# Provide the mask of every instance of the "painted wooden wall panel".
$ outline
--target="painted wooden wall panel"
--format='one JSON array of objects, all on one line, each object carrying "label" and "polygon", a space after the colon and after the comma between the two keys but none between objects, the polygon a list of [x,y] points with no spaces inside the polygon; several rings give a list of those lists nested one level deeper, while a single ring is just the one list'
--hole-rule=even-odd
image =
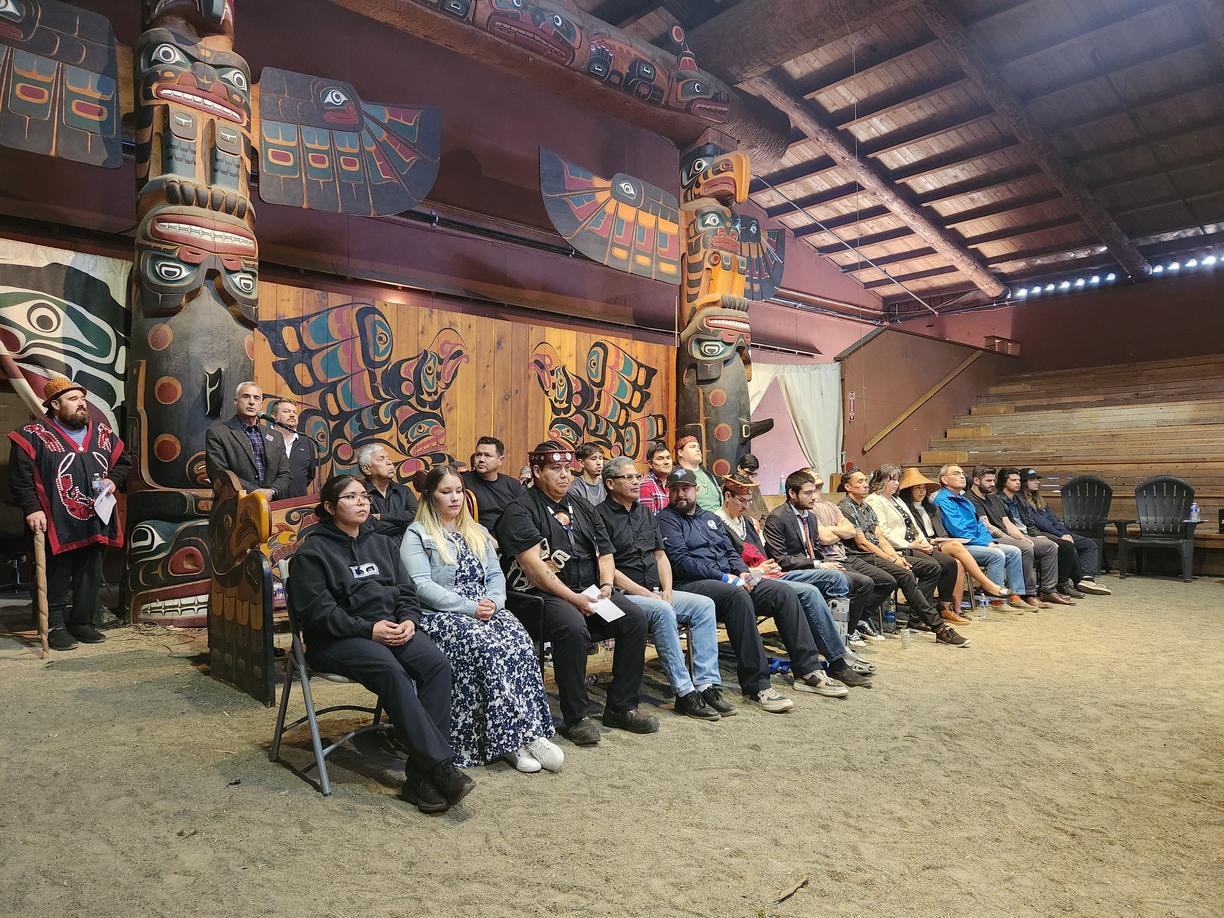
[{"label": "painted wooden wall panel", "polygon": [[405,479],[418,469],[448,458],[466,462],[479,436],[492,433],[507,444],[507,472],[516,473],[531,446],[553,434],[573,442],[602,441],[612,454],[626,453],[641,461],[650,438],[672,435],[675,350],[670,346],[549,325],[511,321],[438,309],[408,294],[404,303],[265,282],[260,291],[261,334],[256,345],[256,378],[268,397],[292,397],[301,405],[302,426],[337,470],[351,467],[356,448],[368,441],[384,442]]}]

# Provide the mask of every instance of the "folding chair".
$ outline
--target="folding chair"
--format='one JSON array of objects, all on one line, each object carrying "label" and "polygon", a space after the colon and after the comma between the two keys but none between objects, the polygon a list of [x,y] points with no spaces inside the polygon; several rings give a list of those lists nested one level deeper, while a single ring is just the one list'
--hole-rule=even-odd
[{"label": "folding chair", "polygon": [[[306,722],[309,726],[315,761],[299,771],[289,764],[290,769],[309,782],[306,772],[317,767],[319,774],[319,788],[324,796],[331,796],[331,786],[326,764],[326,757],[345,743],[367,733],[391,731],[391,726],[383,721],[381,699],[372,707],[349,705],[333,705],[316,711],[310,686],[311,677],[316,676],[333,683],[346,684],[355,681],[341,675],[311,669],[306,662],[304,648],[289,591],[289,560],[279,561],[278,569],[285,587],[287,610],[292,641],[290,652],[286,656],[283,689],[274,736],[269,756],[271,762],[280,762],[280,747],[284,733]],[[337,711],[349,711],[372,714],[373,723],[349,732],[324,749],[318,727],[318,717]],[[306,709],[306,713],[288,725],[285,724],[289,696],[295,680],[300,681]]]}]

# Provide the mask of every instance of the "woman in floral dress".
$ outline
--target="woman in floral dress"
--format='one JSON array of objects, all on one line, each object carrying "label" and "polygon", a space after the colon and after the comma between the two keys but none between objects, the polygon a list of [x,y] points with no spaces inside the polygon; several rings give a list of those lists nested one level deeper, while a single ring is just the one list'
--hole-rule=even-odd
[{"label": "woman in floral dress", "polygon": [[522,772],[559,771],[565,755],[549,738],[555,732],[532,641],[518,620],[505,609],[506,587],[491,535],[471,517],[459,472],[448,466],[436,466],[425,477],[417,519],[406,531],[401,547],[401,561],[415,585],[422,612],[420,627],[448,657],[453,671],[451,740],[457,766],[469,767],[505,759]]}]

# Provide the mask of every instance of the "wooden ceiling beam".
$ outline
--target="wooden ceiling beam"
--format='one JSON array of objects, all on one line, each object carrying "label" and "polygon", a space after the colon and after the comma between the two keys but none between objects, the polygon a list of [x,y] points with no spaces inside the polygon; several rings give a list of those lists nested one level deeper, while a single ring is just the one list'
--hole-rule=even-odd
[{"label": "wooden ceiling beam", "polygon": [[942,202],[997,187],[1041,173],[1037,166],[1025,163],[958,182],[949,184],[915,196],[915,200],[924,206]]},{"label": "wooden ceiling beam", "polygon": [[906,283],[955,272],[957,269],[950,264],[908,274],[864,282],[862,286],[866,289],[872,289],[880,287],[897,285],[901,283]]},{"label": "wooden ceiling beam", "polygon": [[998,64],[1000,69],[1026,61],[1032,58],[1067,49],[1089,37],[1099,37],[1128,26],[1133,20],[1147,16],[1166,7],[1181,4],[1183,0],[1160,0],[1154,4],[1151,0],[1132,0],[1131,8],[1121,12],[1111,7],[1099,6],[1100,11],[1084,27],[1073,33],[1063,33],[1061,38],[1055,42],[1036,40],[1027,48],[1013,54]]},{"label": "wooden ceiling beam", "polygon": [[1076,241],[1053,244],[992,256],[986,259],[987,264],[994,266],[1046,256],[1058,254],[1067,251],[1072,251],[1089,246],[1100,246],[1099,240],[1094,237],[1087,237]]},{"label": "wooden ceiling beam", "polygon": [[1000,138],[956,148],[941,154],[920,160],[908,166],[893,170],[890,174],[894,182],[906,182],[927,177],[936,173],[960,167],[992,155],[1019,147],[1019,141],[1009,136],[1005,135]]},{"label": "wooden ceiling beam", "polygon": [[886,206],[877,205],[823,220],[818,224],[814,223],[808,224],[792,229],[795,238],[802,238],[822,235],[845,227],[890,215],[892,211]]},{"label": "wooden ceiling beam", "polygon": [[1003,199],[975,208],[947,215],[941,222],[946,228],[958,227],[982,219],[993,217],[1061,199],[1063,195],[1057,190],[1044,190],[1022,196]]},{"label": "wooden ceiling beam", "polygon": [[1025,146],[1030,157],[1039,165],[1062,195],[1068,199],[1086,223],[1102,240],[1128,273],[1141,277],[1149,273],[1151,266],[1101,204],[1095,199],[1079,177],[1055,149],[1047,137],[1047,131],[1033,119],[993,66],[984,58],[970,38],[964,25],[951,14],[943,0],[924,0],[919,8],[926,24],[943,42],[947,51],[966,75],[971,78],[1011,131]]},{"label": "wooden ceiling beam", "polygon": [[1008,227],[975,236],[965,237],[964,244],[970,247],[975,247],[989,243],[1010,240],[1039,232],[1081,223],[1083,219],[1077,214],[1069,214],[1025,225]]},{"label": "wooden ceiling beam", "polygon": [[696,27],[688,33],[687,40],[698,61],[717,67],[720,77],[737,84],[767,73],[775,67],[829,43],[857,33],[873,24],[915,4],[916,0],[860,0],[847,4],[834,0],[740,0],[742,1]]},{"label": "wooden ceiling beam", "polygon": [[961,74],[955,73],[933,78],[915,84],[902,85],[863,100],[861,105],[848,105],[838,114],[832,116],[832,124],[839,129],[845,129],[863,124],[871,120],[905,108],[941,92],[969,84],[969,80]]},{"label": "wooden ceiling beam", "polygon": [[750,193],[755,193],[767,190],[772,186],[776,188],[783,185],[820,174],[837,168],[837,164],[831,157],[822,155],[810,160],[782,168],[753,180],[750,185]]},{"label": "wooden ceiling beam", "polygon": [[953,266],[991,296],[1001,296],[1005,287],[953,235],[935,223],[924,210],[903,198],[881,170],[857,156],[837,132],[817,118],[803,99],[796,96],[773,77],[765,76],[752,80],[752,86],[759,94],[786,113],[795,125],[802,129],[852,178],[923,239]]},{"label": "wooden ceiling beam", "polygon": [[1196,6],[1210,40],[1221,63],[1224,63],[1224,0],[1196,0]]},{"label": "wooden ceiling beam", "polygon": [[1069,162],[1076,164],[1091,160],[1098,160],[1114,155],[1130,153],[1146,148],[1152,148],[1157,144],[1179,140],[1196,133],[1209,130],[1224,128],[1224,117],[1216,116],[1191,122],[1182,122],[1167,130],[1089,150],[1068,157]]},{"label": "wooden ceiling beam", "polygon": [[888,52],[873,55],[869,50],[845,59],[837,64],[799,78],[796,82],[797,92],[808,99],[836,87],[852,78],[856,79],[872,75],[901,61],[908,57],[938,45],[938,40],[930,36],[924,36]]},{"label": "wooden ceiling beam", "polygon": [[819,207],[851,197],[862,192],[862,187],[856,182],[850,182],[822,191],[802,196],[790,202],[770,206],[764,209],[767,217],[775,218],[787,215],[799,209]]},{"label": "wooden ceiling beam", "polygon": [[914,230],[907,226],[902,226],[896,228],[829,244],[815,247],[817,254],[825,256],[848,251],[847,245],[856,249],[861,249],[888,242],[914,235]]},{"label": "wooden ceiling beam", "polygon": [[[862,260],[839,266],[842,273],[852,274],[868,271],[877,266],[885,266],[902,263],[937,254],[933,248],[924,247],[899,253],[872,258],[870,261]],[[854,254],[848,250],[844,254]]]}]

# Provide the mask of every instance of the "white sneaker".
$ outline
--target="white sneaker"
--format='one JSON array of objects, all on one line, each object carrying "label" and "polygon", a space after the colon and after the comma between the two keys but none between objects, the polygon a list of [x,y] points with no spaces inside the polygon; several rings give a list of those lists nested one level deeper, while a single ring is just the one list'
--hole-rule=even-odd
[{"label": "white sneaker", "polygon": [[757,705],[763,710],[770,713],[783,713],[792,709],[794,705],[792,700],[784,696],[770,686],[753,695],[746,696],[747,700]]},{"label": "white sneaker", "polygon": [[552,772],[560,772],[564,761],[564,751],[546,738],[541,737],[528,744],[527,751],[543,768]]},{"label": "white sneaker", "polygon": [[1101,586],[1091,579],[1084,579],[1075,585],[1076,589],[1083,593],[1095,595],[1112,595],[1112,593],[1108,588]]},{"label": "white sneaker", "polygon": [[794,687],[796,691],[802,691],[811,692],[822,696],[836,698],[845,698],[849,693],[846,686],[835,682],[822,670],[818,670],[804,677],[795,676]]},{"label": "white sneaker", "polygon": [[527,748],[522,748],[506,754],[501,758],[514,766],[518,771],[529,774],[539,772],[542,768],[542,764],[528,752]]}]

